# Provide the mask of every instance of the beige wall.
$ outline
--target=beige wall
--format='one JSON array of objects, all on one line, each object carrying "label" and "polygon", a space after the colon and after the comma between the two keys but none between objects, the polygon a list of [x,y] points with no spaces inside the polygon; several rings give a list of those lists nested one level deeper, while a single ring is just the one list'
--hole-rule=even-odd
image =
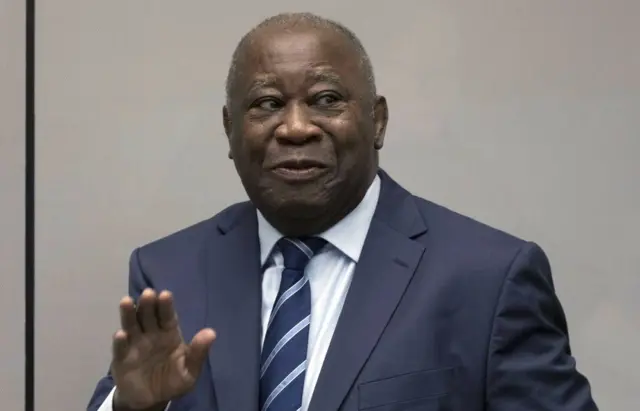
[{"label": "beige wall", "polygon": [[640,2],[619,0],[493,0],[489,1],[429,0],[373,2],[362,0],[239,2],[153,0],[93,2],[78,0],[38,1],[37,74],[37,346],[36,406],[38,411],[83,409],[98,378],[108,369],[110,338],[117,325],[117,302],[126,291],[127,259],[131,248],[211,215],[227,204],[245,197],[227,154],[220,117],[224,78],[231,53],[239,37],[261,18],[280,11],[309,9],[343,21],[360,35],[373,58],[380,91],[389,98],[391,118],[382,165],[416,193],[541,244],[551,257],[559,293],[569,317],[572,344],[580,367],[590,378],[602,410],[629,410],[638,405],[640,328],[640,255],[637,237],[640,230],[640,168],[637,157],[640,150],[640,55],[638,51]]},{"label": "beige wall", "polygon": [[0,330],[2,330],[0,347],[0,407],[4,410],[20,410],[24,408],[24,231],[25,132],[24,128],[25,120],[25,76],[25,4],[19,1],[0,0]]}]

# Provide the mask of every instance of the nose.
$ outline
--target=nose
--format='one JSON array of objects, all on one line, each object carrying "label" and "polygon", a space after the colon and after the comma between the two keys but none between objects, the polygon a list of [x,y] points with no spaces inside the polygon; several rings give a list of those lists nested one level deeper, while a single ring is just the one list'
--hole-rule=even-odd
[{"label": "nose", "polygon": [[283,115],[284,117],[281,124],[275,129],[275,138],[282,144],[303,144],[315,139],[321,138],[322,134],[322,130],[312,122],[307,108],[304,104],[292,103],[285,109]]}]

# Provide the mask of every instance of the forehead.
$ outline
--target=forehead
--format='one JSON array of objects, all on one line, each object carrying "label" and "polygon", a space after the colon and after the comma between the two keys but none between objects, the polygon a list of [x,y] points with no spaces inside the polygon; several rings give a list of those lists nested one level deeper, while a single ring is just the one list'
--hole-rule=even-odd
[{"label": "forehead", "polygon": [[356,87],[360,85],[359,77],[363,77],[360,67],[360,59],[359,54],[351,42],[343,35],[328,29],[308,28],[295,28],[291,29],[277,28],[266,28],[255,34],[244,51],[242,69],[239,83],[247,85],[257,78],[277,78],[281,81],[293,81],[304,78],[317,77],[319,73],[328,73],[347,86]]}]

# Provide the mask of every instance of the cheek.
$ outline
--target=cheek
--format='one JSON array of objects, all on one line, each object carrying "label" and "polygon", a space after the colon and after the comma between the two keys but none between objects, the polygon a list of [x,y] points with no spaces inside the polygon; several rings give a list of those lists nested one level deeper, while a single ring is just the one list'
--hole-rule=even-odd
[{"label": "cheek", "polygon": [[253,163],[257,160],[264,157],[265,148],[267,143],[267,140],[264,135],[263,127],[249,124],[248,126],[246,124],[234,131],[231,144],[233,150],[236,154]]},{"label": "cheek", "polygon": [[366,124],[353,125],[342,134],[342,138],[336,138],[335,146],[339,167],[339,173],[345,178],[349,178],[354,174],[367,173],[375,162],[373,134],[368,130]]},{"label": "cheek", "polygon": [[333,126],[334,131],[334,141],[336,152],[339,157],[345,157],[356,158],[362,155],[373,147],[372,133],[364,122],[349,120],[341,120],[335,122]]}]

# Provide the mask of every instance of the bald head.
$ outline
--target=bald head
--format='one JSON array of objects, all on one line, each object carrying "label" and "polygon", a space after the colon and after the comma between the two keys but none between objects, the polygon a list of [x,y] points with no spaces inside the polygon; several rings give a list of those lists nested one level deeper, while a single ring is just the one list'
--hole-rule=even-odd
[{"label": "bald head", "polygon": [[345,44],[353,50],[359,62],[359,67],[361,74],[366,80],[368,87],[367,93],[372,102],[376,95],[375,79],[371,62],[369,57],[361,42],[353,32],[343,25],[335,21],[310,13],[284,13],[276,15],[264,20],[248,32],[240,41],[233,54],[226,82],[226,92],[227,104],[229,105],[238,78],[244,69],[244,60],[245,54],[250,45],[264,33],[271,30],[280,30],[284,32],[291,32],[297,30],[313,29],[327,31],[344,39]]}]

